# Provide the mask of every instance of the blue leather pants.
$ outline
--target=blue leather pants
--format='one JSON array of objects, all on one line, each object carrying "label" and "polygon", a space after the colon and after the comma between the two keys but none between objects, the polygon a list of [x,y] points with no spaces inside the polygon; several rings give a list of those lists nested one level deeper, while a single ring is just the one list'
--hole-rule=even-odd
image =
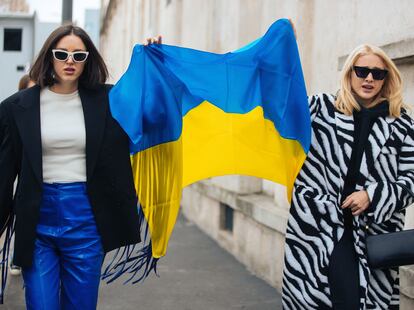
[{"label": "blue leather pants", "polygon": [[101,271],[104,254],[94,218],[86,192],[86,183],[69,183],[67,184],[44,184],[43,195],[40,211],[40,216],[37,228],[37,238],[35,242],[34,257],[32,267],[23,269],[27,309],[45,310],[66,309],[80,309],[85,310],[96,309]]}]

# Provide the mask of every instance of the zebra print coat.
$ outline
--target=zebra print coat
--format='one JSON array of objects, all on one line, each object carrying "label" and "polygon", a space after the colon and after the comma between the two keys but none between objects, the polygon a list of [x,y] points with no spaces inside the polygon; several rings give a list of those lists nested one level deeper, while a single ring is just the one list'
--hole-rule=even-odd
[{"label": "zebra print coat", "polygon": [[[344,115],[334,108],[335,97],[325,94],[313,96],[309,98],[312,123],[312,138],[311,147],[306,160],[295,182],[291,208],[286,235],[285,258],[283,281],[283,309],[332,309],[328,279],[328,270],[331,254],[334,247],[342,237],[344,230],[343,212],[340,207],[341,195],[351,155],[354,129],[353,116]],[[365,214],[354,217],[354,245],[359,261],[360,287],[360,309],[390,309],[399,305],[399,290],[398,269],[372,269],[368,267],[365,250],[365,225],[370,217],[373,221],[368,230],[368,235],[402,230],[405,213],[403,209],[414,201],[397,183],[405,184],[414,191],[414,136],[413,121],[404,111],[399,118],[381,117],[375,121],[362,159],[360,171],[361,176],[355,190],[367,190],[371,203]]]}]

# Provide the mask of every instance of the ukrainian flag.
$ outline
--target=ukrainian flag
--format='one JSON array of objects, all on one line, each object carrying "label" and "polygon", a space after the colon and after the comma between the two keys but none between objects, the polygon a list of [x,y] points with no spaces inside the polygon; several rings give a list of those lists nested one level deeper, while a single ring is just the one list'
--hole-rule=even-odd
[{"label": "ukrainian flag", "polygon": [[219,54],[166,45],[135,46],[129,67],[110,93],[110,105],[112,114],[129,136],[136,190],[139,202],[148,224],[152,243],[152,257],[157,258],[165,255],[168,241],[178,214],[182,188],[197,181],[210,177],[231,174],[249,175],[267,179],[286,186],[289,197],[295,179],[306,156],[310,143],[310,119],[306,91],[295,36],[288,20],[283,19],[275,22],[263,37],[234,52]]}]

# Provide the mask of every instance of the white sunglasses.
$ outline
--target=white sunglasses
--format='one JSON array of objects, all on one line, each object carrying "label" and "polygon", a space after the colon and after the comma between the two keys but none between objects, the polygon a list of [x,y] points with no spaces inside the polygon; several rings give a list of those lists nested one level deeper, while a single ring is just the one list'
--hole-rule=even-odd
[{"label": "white sunglasses", "polygon": [[67,61],[70,55],[71,56],[74,62],[82,62],[86,61],[87,58],[89,53],[88,51],[81,51],[69,52],[64,50],[56,49],[52,49],[53,56],[56,60],[61,61]]}]

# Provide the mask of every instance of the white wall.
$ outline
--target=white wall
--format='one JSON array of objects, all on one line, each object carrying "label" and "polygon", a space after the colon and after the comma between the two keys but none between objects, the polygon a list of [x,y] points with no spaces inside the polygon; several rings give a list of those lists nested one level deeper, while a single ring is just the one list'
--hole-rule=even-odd
[{"label": "white wall", "polygon": [[[8,17],[4,16],[0,16],[0,69],[1,67],[0,76],[0,102],[17,91],[18,89],[18,83],[21,77],[26,73],[25,70],[21,71],[17,70],[17,66],[28,67],[31,61],[33,53],[33,16],[20,17],[12,16]],[[22,29],[22,44],[21,51],[3,51],[4,33],[4,28],[15,28]]]},{"label": "white wall", "polygon": [[60,26],[60,23],[46,22],[40,22],[36,14],[35,18],[34,27],[34,44],[33,59],[37,56],[45,41],[54,30]]}]

